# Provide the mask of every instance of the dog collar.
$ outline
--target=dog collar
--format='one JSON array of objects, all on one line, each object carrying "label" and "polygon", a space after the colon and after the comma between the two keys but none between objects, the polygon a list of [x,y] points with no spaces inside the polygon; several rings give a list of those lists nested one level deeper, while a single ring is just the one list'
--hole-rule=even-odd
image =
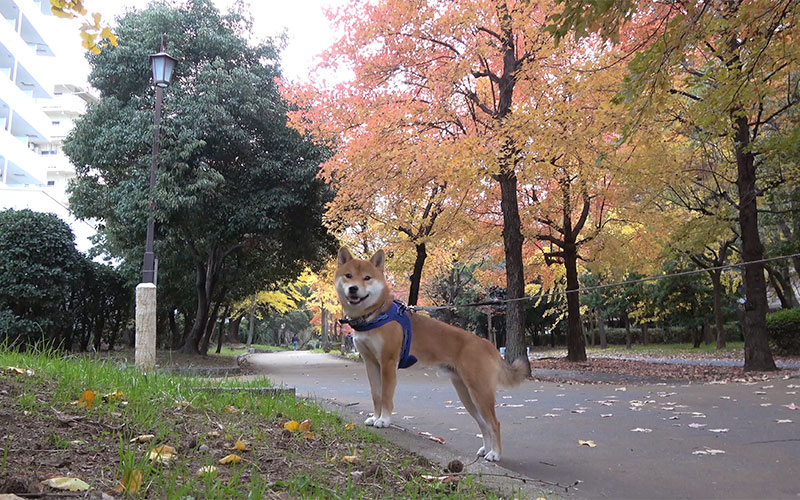
[{"label": "dog collar", "polygon": [[400,368],[408,368],[417,362],[417,358],[410,354],[410,348],[412,336],[412,332],[410,316],[406,312],[408,307],[400,301],[394,301],[387,311],[368,321],[363,318],[346,318],[338,321],[348,324],[355,330],[360,332],[375,329],[391,321],[396,321],[403,327],[404,339],[398,366]]}]

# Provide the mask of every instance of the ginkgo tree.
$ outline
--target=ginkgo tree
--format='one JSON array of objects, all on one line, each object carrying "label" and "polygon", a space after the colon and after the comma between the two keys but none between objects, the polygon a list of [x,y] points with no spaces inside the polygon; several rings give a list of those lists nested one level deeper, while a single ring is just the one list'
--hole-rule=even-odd
[{"label": "ginkgo tree", "polygon": [[[629,64],[630,73],[619,99],[627,103],[635,124],[651,121],[668,111],[672,122],[693,127],[695,133],[718,143],[735,174],[737,223],[744,266],[745,312],[745,370],[776,370],[769,346],[766,325],[767,299],[763,260],[764,248],[759,231],[759,199],[770,185],[785,180],[785,172],[765,168],[773,157],[795,148],[797,127],[791,116],[800,99],[797,75],[800,51],[794,31],[800,16],[800,5],[792,0],[755,0],[747,2],[728,2],[722,1],[655,4],[648,2],[587,2],[583,0],[562,0],[563,10],[551,26],[556,33],[599,31],[610,38],[627,42],[639,48]],[[768,179],[764,174],[777,174]]]},{"label": "ginkgo tree", "polygon": [[118,41],[116,36],[108,25],[101,22],[102,18],[101,14],[97,13],[89,13],[85,7],[83,0],[50,0],[51,10],[56,17],[67,19],[76,19],[81,21],[80,30],[80,34],[82,41],[82,45],[85,49],[94,54],[99,54],[102,48],[109,46],[118,46]]}]

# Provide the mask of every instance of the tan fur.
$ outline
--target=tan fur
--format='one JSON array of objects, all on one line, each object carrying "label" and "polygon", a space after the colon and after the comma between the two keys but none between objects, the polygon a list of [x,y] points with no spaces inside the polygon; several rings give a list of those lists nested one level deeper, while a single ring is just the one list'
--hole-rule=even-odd
[{"label": "tan fur", "polygon": [[[445,368],[464,406],[480,427],[485,444],[477,452],[491,462],[499,460],[501,455],[500,426],[495,413],[495,392],[497,384],[508,387],[517,385],[530,374],[529,365],[521,358],[510,365],[504,361],[495,347],[488,341],[472,333],[420,314],[411,314],[411,320],[413,333],[410,352],[417,358],[419,365],[437,365]],[[386,427],[390,425],[397,374],[403,339],[402,327],[396,322],[390,322],[382,326],[365,332],[356,332],[354,336],[355,343],[365,363],[373,400],[374,414],[364,422],[377,427]],[[354,259],[346,248],[341,248],[338,258],[339,265],[335,275],[335,287],[345,314],[352,319],[358,318],[373,319],[388,309],[393,301],[384,276],[385,254],[380,250],[369,260]]]}]

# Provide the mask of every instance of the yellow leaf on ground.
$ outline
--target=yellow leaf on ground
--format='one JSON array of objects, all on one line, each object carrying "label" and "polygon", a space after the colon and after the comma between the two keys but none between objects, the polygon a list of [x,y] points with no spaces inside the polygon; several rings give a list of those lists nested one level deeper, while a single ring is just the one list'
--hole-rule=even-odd
[{"label": "yellow leaf on ground", "polygon": [[212,465],[202,466],[196,473],[196,476],[206,476],[204,475],[216,476],[218,471],[216,467]]},{"label": "yellow leaf on ground", "polygon": [[168,464],[176,455],[174,447],[167,445],[162,445],[155,448],[150,452],[149,457],[150,461],[154,460],[158,463]]},{"label": "yellow leaf on ground", "polygon": [[96,395],[93,391],[89,390],[85,390],[77,404],[80,407],[85,407],[92,410],[93,403]]},{"label": "yellow leaf on ground", "polygon": [[103,400],[107,402],[108,401],[113,401],[117,400],[122,399],[125,397],[124,393],[121,391],[114,391],[114,392],[103,395]]},{"label": "yellow leaf on ground", "polygon": [[352,430],[355,426],[355,424],[349,423],[351,424],[347,424],[345,427],[346,430]]},{"label": "yellow leaf on ground", "polygon": [[230,454],[220,459],[219,463],[223,465],[226,465],[232,463],[239,463],[242,459],[241,457],[235,454]]},{"label": "yellow leaf on ground", "polygon": [[232,449],[235,449],[239,451],[247,451],[247,444],[243,441],[241,439],[237,439],[237,440]]},{"label": "yellow leaf on ground", "polygon": [[237,413],[238,411],[234,406],[228,405],[224,407],[224,411],[227,413],[234,414],[232,413]]},{"label": "yellow leaf on ground", "polygon": [[290,431],[293,432],[297,431],[299,428],[299,423],[296,421],[292,420],[285,423],[284,426],[285,429]]},{"label": "yellow leaf on ground", "polygon": [[142,435],[132,438],[129,443],[146,443],[151,441],[155,436],[151,434],[144,434],[146,435]]},{"label": "yellow leaf on ground", "polygon": [[343,461],[341,462],[351,463],[355,463],[359,461],[358,456],[354,455],[350,455],[352,456],[343,456],[341,460]]},{"label": "yellow leaf on ground", "polygon": [[55,477],[40,482],[42,484],[59,490],[78,491],[86,491],[90,489],[90,485],[78,478],[66,477]]},{"label": "yellow leaf on ground", "polygon": [[306,432],[310,431],[311,423],[310,419],[306,419],[300,423],[299,426],[299,430]]},{"label": "yellow leaf on ground", "polygon": [[578,442],[579,446],[585,446],[592,447],[592,448],[597,446],[595,442],[591,440],[579,440]]},{"label": "yellow leaf on ground", "polygon": [[304,435],[304,438],[307,439],[313,440],[315,437],[315,435],[314,434],[310,432],[306,432]]},{"label": "yellow leaf on ground", "polygon": [[122,481],[123,491],[130,493],[135,493],[139,491],[141,487],[142,482],[143,474],[142,470],[135,469],[125,474]]}]

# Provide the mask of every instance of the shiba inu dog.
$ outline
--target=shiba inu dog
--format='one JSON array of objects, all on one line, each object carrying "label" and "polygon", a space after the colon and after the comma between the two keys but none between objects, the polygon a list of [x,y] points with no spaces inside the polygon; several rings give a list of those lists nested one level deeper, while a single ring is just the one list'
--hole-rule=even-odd
[{"label": "shiba inu dog", "polygon": [[418,360],[421,365],[435,365],[448,374],[465,408],[478,424],[483,437],[483,446],[476,452],[488,461],[499,461],[501,454],[500,424],[495,415],[495,392],[497,384],[508,387],[517,385],[530,374],[528,365],[521,358],[510,365],[503,360],[498,351],[490,342],[474,334],[426,316],[405,311],[405,307],[393,301],[384,276],[385,253],[380,249],[368,260],[355,259],[345,247],[338,253],[338,267],[335,273],[335,287],[348,321],[355,330],[354,342],[365,363],[373,400],[374,414],[365,420],[366,425],[381,428],[390,426],[398,366],[407,367]]}]

